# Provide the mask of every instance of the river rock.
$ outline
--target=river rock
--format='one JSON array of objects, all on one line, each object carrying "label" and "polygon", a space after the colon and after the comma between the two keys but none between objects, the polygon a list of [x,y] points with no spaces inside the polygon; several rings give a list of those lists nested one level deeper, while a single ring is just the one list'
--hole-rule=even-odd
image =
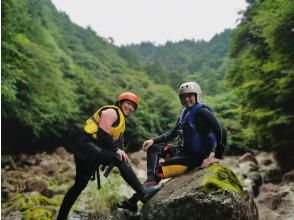
[{"label": "river rock", "polygon": [[270,164],[270,165],[263,168],[262,172],[264,176],[264,182],[267,183],[271,182],[272,183],[277,183],[281,182],[282,176],[281,170],[279,166],[275,163]]},{"label": "river rock", "polygon": [[260,188],[261,192],[259,196],[257,197],[255,201],[258,206],[260,216],[260,220],[290,220],[294,219],[294,214],[293,210],[294,204],[294,184],[293,182],[286,185],[276,185],[271,183],[265,184]]},{"label": "river rock", "polygon": [[48,160],[44,160],[40,163],[40,167],[43,169],[43,173],[48,174],[46,175],[50,175],[52,174],[58,169],[58,165],[56,160],[52,159],[46,159]]},{"label": "river rock", "polygon": [[286,184],[292,182],[294,182],[294,169],[284,174],[282,178],[282,184]]},{"label": "river rock", "polygon": [[48,187],[48,183],[44,180],[39,178],[31,178],[26,180],[26,191],[29,192],[37,192],[41,193],[42,192]]},{"label": "river rock", "polygon": [[255,157],[252,153],[248,152],[246,153],[240,158],[238,162],[241,163],[248,161],[250,161],[256,164],[257,166],[258,162],[257,159]]},{"label": "river rock", "polygon": [[148,203],[143,206],[140,219],[154,219],[161,220],[170,219],[177,220],[188,219],[195,220],[199,219],[203,220],[207,219],[244,219],[248,220],[258,219],[258,212],[252,197],[249,193],[243,191],[241,184],[237,178],[231,170],[219,164],[215,164],[205,169],[197,170],[197,173],[195,170],[166,182],[164,186]]}]

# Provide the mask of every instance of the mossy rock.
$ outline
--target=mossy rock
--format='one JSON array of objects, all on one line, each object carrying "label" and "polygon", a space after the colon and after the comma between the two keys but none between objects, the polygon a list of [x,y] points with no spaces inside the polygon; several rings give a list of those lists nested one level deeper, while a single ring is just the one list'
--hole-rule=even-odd
[{"label": "mossy rock", "polygon": [[204,169],[195,169],[183,175],[174,178],[165,183],[162,189],[147,203],[142,207],[140,219],[155,219],[159,220],[164,219],[171,219],[175,220],[179,219],[191,219],[195,220],[199,219],[203,220],[208,219],[240,219],[253,220],[258,219],[257,209],[251,195],[243,191],[242,185],[234,173],[228,168],[220,164],[214,164]]},{"label": "mossy rock", "polygon": [[40,220],[49,220],[53,219],[54,213],[46,208],[40,207],[32,207],[34,208],[27,209],[27,210],[23,212],[23,217],[24,219],[33,220],[37,219]]},{"label": "mossy rock", "polygon": [[22,219],[32,220],[39,219],[45,220],[49,219],[51,220],[56,213],[59,207],[61,202],[61,198],[48,198],[44,196],[37,192],[32,192],[34,193],[29,193],[23,194],[19,193],[17,194],[6,203],[2,204],[3,208],[6,210],[4,214],[5,216],[5,213],[14,212],[20,212],[22,215]]},{"label": "mossy rock", "polygon": [[206,169],[206,173],[203,178],[202,183],[205,191],[209,193],[219,190],[227,190],[231,192],[236,193],[240,196],[242,196],[244,192],[243,193],[243,188],[239,180],[233,172],[228,168],[220,164],[213,164]]}]

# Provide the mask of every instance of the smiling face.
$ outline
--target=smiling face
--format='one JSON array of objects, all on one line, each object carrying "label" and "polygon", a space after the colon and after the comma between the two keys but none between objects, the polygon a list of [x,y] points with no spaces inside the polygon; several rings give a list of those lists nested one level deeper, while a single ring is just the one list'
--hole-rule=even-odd
[{"label": "smiling face", "polygon": [[136,108],[136,104],[133,102],[129,100],[125,100],[120,104],[120,108],[125,117],[129,117],[134,111],[135,113]]},{"label": "smiling face", "polygon": [[180,95],[180,98],[183,105],[184,106],[188,108],[188,107],[192,107],[193,105],[197,103],[196,94],[194,93],[187,93]]}]

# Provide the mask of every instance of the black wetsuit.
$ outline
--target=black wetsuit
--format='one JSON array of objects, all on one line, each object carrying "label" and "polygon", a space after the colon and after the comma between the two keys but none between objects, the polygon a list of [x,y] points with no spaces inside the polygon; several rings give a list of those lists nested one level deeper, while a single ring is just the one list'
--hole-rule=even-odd
[{"label": "black wetsuit", "polygon": [[86,186],[88,182],[100,164],[108,165],[111,164],[118,168],[123,178],[136,192],[138,194],[142,195],[143,193],[142,185],[141,184],[130,166],[127,161],[121,160],[119,156],[116,152],[117,148],[113,143],[112,139],[109,134],[105,132],[100,128],[98,132],[98,140],[94,139],[91,135],[84,133],[79,137],[77,145],[76,144],[74,155],[76,167],[76,175],[74,184],[69,190],[66,194],[64,198],[58,214],[57,220],[62,220],[66,219],[71,208],[77,198]]},{"label": "black wetsuit", "polygon": [[[149,148],[147,152],[147,182],[157,182],[161,179],[158,176],[158,167],[166,166],[171,165],[178,165],[178,164],[186,166],[190,169],[201,165],[201,164],[207,155],[192,154],[185,151],[185,148],[181,148],[176,151],[171,158],[166,160],[162,163],[159,164],[159,159],[164,153],[164,145],[173,139],[182,135],[179,132],[180,127],[179,122],[180,119],[178,119],[176,126],[171,130],[160,136],[153,138],[155,144]],[[196,114],[194,123],[198,130],[200,134],[206,134],[212,131],[215,135],[217,144],[215,149],[213,149],[216,158],[221,158],[224,152],[225,147],[227,140],[226,130],[222,126],[214,114],[206,108],[201,108]]]}]

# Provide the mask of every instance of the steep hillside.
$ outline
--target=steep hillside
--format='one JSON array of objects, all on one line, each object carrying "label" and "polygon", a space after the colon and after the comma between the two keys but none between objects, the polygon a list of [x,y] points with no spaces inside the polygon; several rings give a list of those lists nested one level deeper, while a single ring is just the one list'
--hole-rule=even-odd
[{"label": "steep hillside", "polygon": [[[176,93],[166,86],[157,85],[142,71],[129,68],[126,63],[118,54],[117,48],[99,36],[90,28],[84,29],[72,23],[66,14],[58,11],[49,0],[9,0],[2,2],[2,94],[2,123],[3,151],[8,152],[39,150],[41,145],[46,147],[64,143],[72,143],[72,137],[81,129],[84,122],[99,106],[114,103],[116,97],[121,91],[130,90],[138,94],[141,100],[141,104],[135,117],[128,122],[131,128],[128,133],[130,146],[139,146],[142,140],[170,127],[173,123],[172,119],[177,112]],[[157,108],[160,102],[162,108]],[[164,108],[165,115],[161,114]]]},{"label": "steep hillside", "polygon": [[[227,62],[231,30],[225,30],[223,33],[215,35],[209,42],[203,41],[184,40],[180,42],[174,43],[168,42],[164,45],[156,46],[149,42],[144,42],[138,45],[131,45],[120,49],[122,58],[123,56],[128,60],[133,57],[140,57],[136,61],[141,63],[144,69],[151,78],[156,82],[169,85],[173,88],[177,88],[181,82],[189,80],[198,80],[206,94],[210,95],[214,95],[219,92],[222,87],[219,82],[224,78],[228,66],[224,66]],[[133,52],[133,56],[129,55]]]},{"label": "steep hillside", "polygon": [[294,166],[294,153],[293,149],[294,141],[293,137],[294,129],[294,62],[294,33],[293,29],[294,25],[294,5],[292,0],[281,0],[277,1],[273,0],[259,1],[251,1],[251,3],[243,17],[242,22],[234,32],[231,47],[231,56],[235,61],[227,76],[227,80],[233,89],[236,97],[236,102],[239,121],[243,129],[239,131],[242,136],[243,144],[268,150],[273,150],[277,151],[277,155],[280,163],[285,171],[291,170]]}]

